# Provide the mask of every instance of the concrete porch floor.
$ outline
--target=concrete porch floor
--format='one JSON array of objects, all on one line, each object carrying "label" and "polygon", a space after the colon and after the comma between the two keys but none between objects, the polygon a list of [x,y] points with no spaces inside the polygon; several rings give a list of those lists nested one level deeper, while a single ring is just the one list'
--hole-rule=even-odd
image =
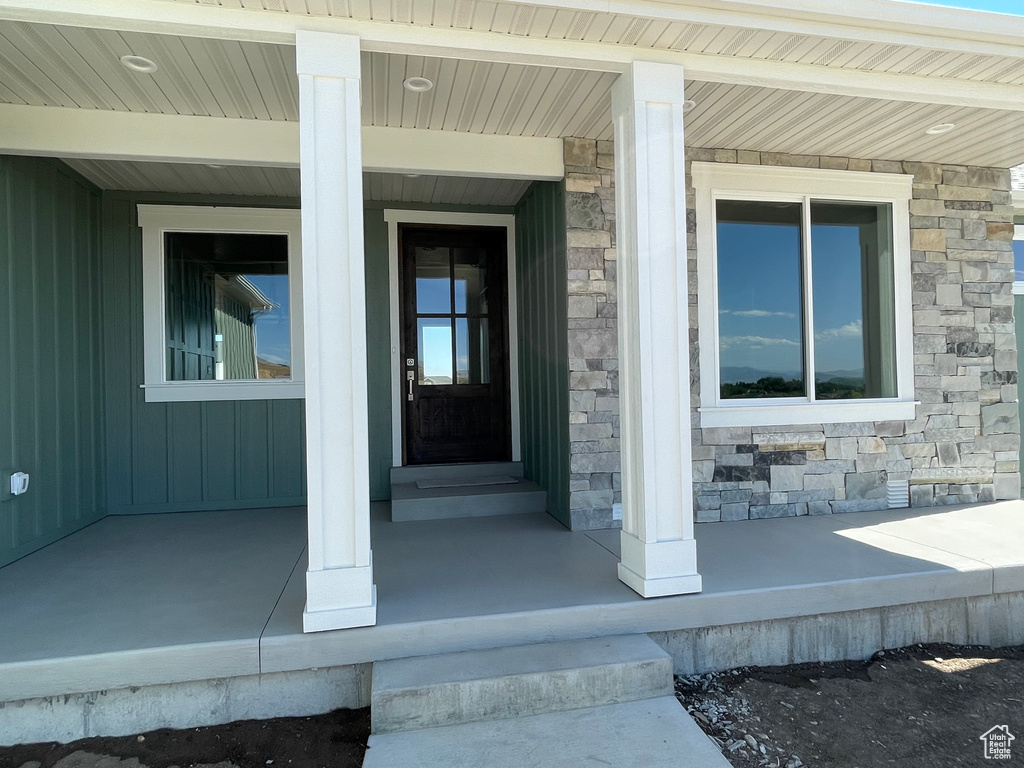
[{"label": "concrete porch floor", "polygon": [[1024,591],[1024,500],[958,508],[936,508],[697,525],[698,559],[705,586],[702,594],[644,600],[616,579],[618,531],[572,533],[544,514],[390,523],[386,504],[374,504],[372,534],[379,622],[373,627],[303,635],[305,516],[302,508],[110,517],[0,570],[0,702],[73,693],[354,664],[388,658],[561,639],[687,629]]}]

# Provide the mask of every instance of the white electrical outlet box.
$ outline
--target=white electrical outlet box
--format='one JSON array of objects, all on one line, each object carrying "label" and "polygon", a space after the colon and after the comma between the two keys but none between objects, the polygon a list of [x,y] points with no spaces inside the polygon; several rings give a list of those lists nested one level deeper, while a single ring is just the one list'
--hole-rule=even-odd
[{"label": "white electrical outlet box", "polygon": [[13,496],[21,495],[27,492],[29,485],[29,474],[22,472],[14,472],[10,478],[10,491]]},{"label": "white electrical outlet box", "polygon": [[612,517],[613,521],[622,519],[622,503],[614,503],[612,507]]}]

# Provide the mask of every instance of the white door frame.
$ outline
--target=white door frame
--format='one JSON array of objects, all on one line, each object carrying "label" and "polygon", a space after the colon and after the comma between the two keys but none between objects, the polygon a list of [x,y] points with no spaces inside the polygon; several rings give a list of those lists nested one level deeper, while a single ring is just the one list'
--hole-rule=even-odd
[{"label": "white door frame", "polygon": [[515,215],[501,214],[446,212],[422,210],[384,209],[384,218],[388,228],[391,361],[392,431],[393,467],[403,466],[402,443],[403,394],[400,323],[398,224],[431,224],[505,228],[507,248],[507,296],[509,375],[512,461],[521,461],[520,403],[519,397],[518,324],[515,239]]}]

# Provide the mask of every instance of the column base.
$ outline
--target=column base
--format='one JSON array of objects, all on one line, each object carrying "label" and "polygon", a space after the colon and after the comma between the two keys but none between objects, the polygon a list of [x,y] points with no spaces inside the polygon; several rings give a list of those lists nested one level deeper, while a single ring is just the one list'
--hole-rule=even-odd
[{"label": "column base", "polygon": [[702,578],[699,574],[653,579],[645,579],[632,571],[622,563],[618,563],[618,578],[637,593],[646,598],[697,593],[702,592]]},{"label": "column base", "polygon": [[359,627],[374,626],[376,622],[376,588],[374,584],[371,589],[371,603],[366,606],[329,609],[311,611],[307,608],[303,613],[303,632],[307,633]]},{"label": "column base", "polygon": [[696,569],[696,543],[693,538],[650,542],[644,541],[623,529],[621,533],[621,561],[618,566],[618,578],[645,598],[701,592],[702,580]]},{"label": "column base", "polygon": [[369,566],[335,568],[320,570],[308,570],[306,574],[306,602],[303,617],[303,632],[312,632],[368,626],[376,624],[376,588],[372,581],[372,552]]}]

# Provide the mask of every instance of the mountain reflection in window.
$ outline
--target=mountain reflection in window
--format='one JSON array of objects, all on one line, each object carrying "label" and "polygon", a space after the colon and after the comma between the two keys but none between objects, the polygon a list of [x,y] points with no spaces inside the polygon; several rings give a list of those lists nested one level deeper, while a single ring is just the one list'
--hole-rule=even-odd
[{"label": "mountain reflection in window", "polygon": [[801,203],[720,200],[717,204],[718,291],[721,399],[802,397],[806,396],[803,339],[802,231]]},{"label": "mountain reflection in window", "polygon": [[166,381],[261,380],[291,378],[291,348],[289,307],[288,240],[287,235],[267,234],[197,233],[165,233],[165,289]]}]

